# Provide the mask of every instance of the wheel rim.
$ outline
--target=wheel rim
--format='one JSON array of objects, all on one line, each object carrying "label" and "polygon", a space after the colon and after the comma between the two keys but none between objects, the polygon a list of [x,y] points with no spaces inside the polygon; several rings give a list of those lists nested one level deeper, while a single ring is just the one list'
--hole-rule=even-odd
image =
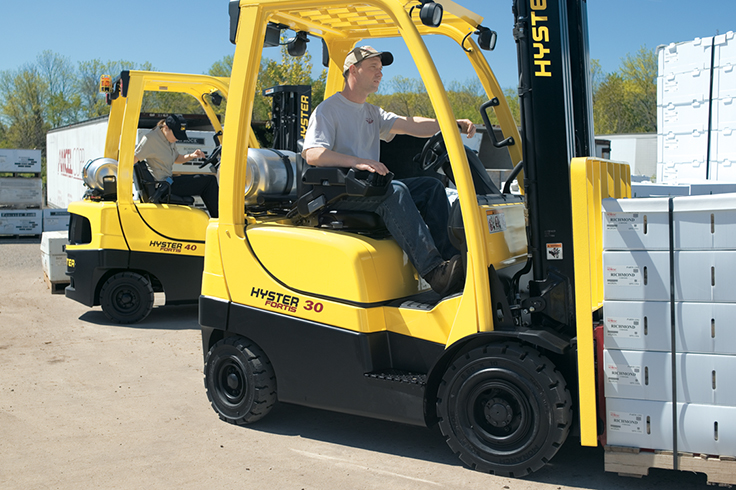
[{"label": "wheel rim", "polygon": [[247,392],[247,384],[244,369],[237,358],[231,357],[222,361],[218,368],[216,377],[217,383],[216,389],[219,396],[223,403],[234,406],[241,402]]},{"label": "wheel rim", "polygon": [[508,454],[517,455],[533,442],[539,429],[538,408],[531,393],[521,377],[512,372],[492,369],[477,372],[464,380],[456,398],[456,411],[460,428],[466,437],[478,450],[497,456]]},{"label": "wheel rim", "polygon": [[140,307],[141,303],[138,293],[135,289],[127,286],[119,286],[113,291],[111,296],[114,307],[117,311],[123,314],[128,314],[136,311]]}]

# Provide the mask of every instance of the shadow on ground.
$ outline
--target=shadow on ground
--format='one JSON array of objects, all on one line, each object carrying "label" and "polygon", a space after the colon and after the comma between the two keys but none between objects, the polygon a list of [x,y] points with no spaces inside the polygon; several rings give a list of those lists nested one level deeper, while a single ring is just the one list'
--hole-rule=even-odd
[{"label": "shadow on ground", "polygon": [[[266,418],[243,429],[304,438],[340,445],[454,466],[464,465],[446,444],[444,438],[437,427],[424,428],[282,403],[278,403]],[[649,476],[639,479],[604,472],[604,452],[602,448],[582,447],[578,438],[570,437],[550,463],[540,470],[524,478],[524,480],[553,485],[602,490],[670,488],[706,488],[706,475],[654,469],[650,470]]]},{"label": "shadow on ground", "polygon": [[98,306],[90,310],[81,315],[79,319],[85,322],[97,325],[102,325],[115,326],[123,328],[167,330],[180,330],[199,329],[198,316],[198,304],[190,304],[186,305],[178,305],[154,307],[150,314],[143,321],[133,324],[122,324],[111,322]]}]

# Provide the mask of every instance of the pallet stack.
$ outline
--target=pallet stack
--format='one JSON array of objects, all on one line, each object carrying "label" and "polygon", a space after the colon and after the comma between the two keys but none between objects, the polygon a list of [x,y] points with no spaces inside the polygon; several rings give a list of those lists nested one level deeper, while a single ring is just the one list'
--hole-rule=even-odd
[{"label": "pallet stack", "polygon": [[658,160],[657,167],[657,181],[663,183],[687,183],[708,180],[716,180],[724,182],[736,182],[736,35],[732,30],[725,34],[679,43],[658,47],[657,107]]},{"label": "pallet stack", "polygon": [[0,149],[0,235],[20,236],[35,235],[41,235],[43,218],[41,208],[43,204],[43,191],[41,175],[41,150],[5,149]]},{"label": "pallet stack", "polygon": [[713,483],[736,484],[736,395],[731,378],[736,370],[736,275],[736,194],[624,200],[605,200],[604,205],[604,325],[603,358],[607,449],[605,470],[644,476],[650,467],[687,469],[706,473]]}]

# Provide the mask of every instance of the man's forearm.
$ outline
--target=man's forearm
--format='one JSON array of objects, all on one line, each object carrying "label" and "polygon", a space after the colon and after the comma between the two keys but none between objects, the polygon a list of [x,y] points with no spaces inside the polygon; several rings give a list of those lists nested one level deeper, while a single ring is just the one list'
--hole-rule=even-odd
[{"label": "man's forearm", "polygon": [[335,152],[326,148],[315,147],[305,150],[304,155],[306,160],[309,165],[323,167],[345,167],[349,168],[354,167],[357,163],[357,158]]},{"label": "man's forearm", "polygon": [[321,167],[335,167],[354,168],[358,170],[364,170],[372,172],[376,172],[385,176],[388,172],[388,168],[380,162],[368,159],[364,159],[339,153],[325,148],[316,147],[310,148],[304,151],[303,155],[309,165]]}]

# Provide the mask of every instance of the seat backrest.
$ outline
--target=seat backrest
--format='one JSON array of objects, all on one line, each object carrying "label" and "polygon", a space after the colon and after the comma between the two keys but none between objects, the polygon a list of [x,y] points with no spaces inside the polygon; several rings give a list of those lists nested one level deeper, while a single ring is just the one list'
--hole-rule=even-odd
[{"label": "seat backrest", "polygon": [[140,161],[134,164],[134,185],[139,194],[141,202],[150,202],[151,196],[155,193],[156,187],[155,180],[144,161]]}]

